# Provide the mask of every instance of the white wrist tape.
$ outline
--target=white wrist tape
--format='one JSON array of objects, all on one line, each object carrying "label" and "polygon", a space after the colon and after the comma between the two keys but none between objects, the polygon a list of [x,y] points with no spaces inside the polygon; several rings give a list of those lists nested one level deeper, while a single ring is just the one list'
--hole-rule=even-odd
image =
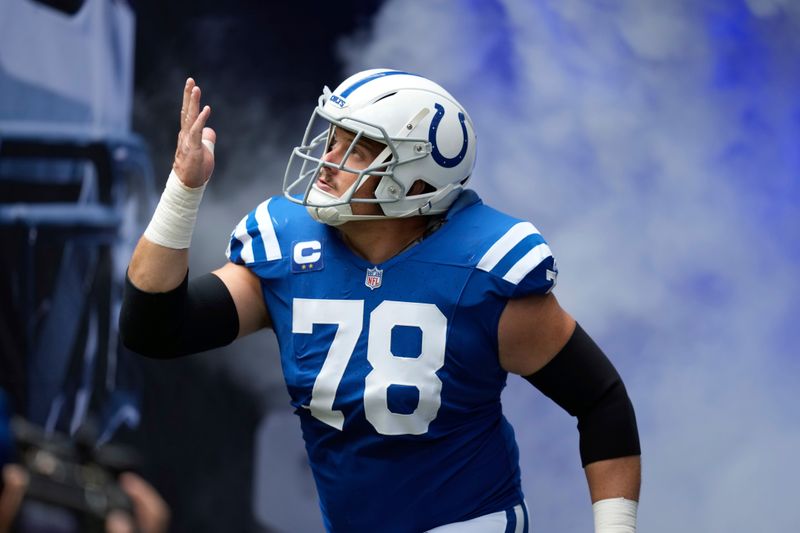
[{"label": "white wrist tape", "polygon": [[157,206],[151,221],[144,233],[145,238],[156,244],[173,249],[184,249],[189,248],[200,202],[207,184],[193,189],[183,184],[173,169],[168,178],[165,189]]},{"label": "white wrist tape", "polygon": [[595,502],[592,506],[594,518],[595,533],[635,533],[638,502],[620,497],[601,500]]}]

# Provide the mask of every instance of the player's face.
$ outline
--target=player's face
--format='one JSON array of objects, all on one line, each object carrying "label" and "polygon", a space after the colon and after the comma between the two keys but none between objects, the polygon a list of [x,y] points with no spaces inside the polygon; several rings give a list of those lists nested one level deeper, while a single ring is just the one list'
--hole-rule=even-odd
[{"label": "player's face", "polygon": [[[333,168],[323,167],[316,182],[316,186],[327,193],[340,197],[344,194],[357,179],[357,174]],[[360,171],[370,165],[385,146],[374,140],[362,137],[351,152],[346,162],[347,167]],[[339,164],[350,146],[355,136],[352,132],[339,128],[335,128],[327,152],[323,157],[323,161]],[[373,193],[378,181],[376,178],[367,178],[368,182],[361,186],[354,194],[354,198],[368,198],[373,197]]]}]

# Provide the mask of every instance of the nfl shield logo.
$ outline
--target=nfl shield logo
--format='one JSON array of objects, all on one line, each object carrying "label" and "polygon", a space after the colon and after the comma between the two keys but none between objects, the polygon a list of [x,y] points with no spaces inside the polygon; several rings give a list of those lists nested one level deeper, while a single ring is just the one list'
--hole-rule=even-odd
[{"label": "nfl shield logo", "polygon": [[376,267],[374,268],[368,268],[366,271],[365,285],[372,290],[381,287],[383,271]]}]

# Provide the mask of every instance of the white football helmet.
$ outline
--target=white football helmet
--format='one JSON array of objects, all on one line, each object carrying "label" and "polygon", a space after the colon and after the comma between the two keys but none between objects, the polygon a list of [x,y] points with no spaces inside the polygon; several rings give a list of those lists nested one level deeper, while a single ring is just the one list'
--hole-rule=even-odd
[{"label": "white football helmet", "polygon": [[[350,220],[403,217],[445,213],[470,177],[474,165],[476,150],[476,137],[471,119],[461,105],[441,86],[421,76],[396,70],[384,69],[371,69],[350,76],[332,92],[325,87],[306,129],[302,144],[294,148],[287,165],[283,185],[284,194],[290,201],[304,205],[316,220],[332,225],[338,225]],[[340,198],[319,189],[315,183],[323,166],[357,174],[357,180]],[[347,160],[356,144],[363,136],[383,143],[386,147],[364,170],[358,170],[347,167]],[[343,128],[356,134],[340,163],[323,161],[334,128]],[[368,175],[381,177],[373,199],[353,198],[353,194],[365,182]],[[379,203],[385,215],[353,215],[350,202]],[[422,194],[410,196],[408,191],[418,179],[430,185]]]}]

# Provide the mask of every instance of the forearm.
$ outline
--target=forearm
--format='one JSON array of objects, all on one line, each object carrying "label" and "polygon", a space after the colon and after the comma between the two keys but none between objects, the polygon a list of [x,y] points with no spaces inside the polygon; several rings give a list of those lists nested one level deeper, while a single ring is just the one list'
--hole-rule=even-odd
[{"label": "forearm", "polygon": [[640,455],[623,457],[598,461],[589,464],[585,467],[585,471],[592,503],[605,499],[621,497],[631,500],[638,501],[641,481],[641,464]]},{"label": "forearm", "polygon": [[[130,263],[120,312],[119,329],[122,343],[131,350],[150,357],[168,358],[191,354],[226,345],[235,339],[239,330],[237,310],[230,291],[219,277],[210,273],[188,282],[188,247],[190,243],[193,218],[174,218],[170,212],[158,214],[169,192],[165,192],[148,229],[137,245]],[[171,226],[188,226],[189,232],[170,232]],[[178,203],[186,204],[179,196]],[[187,219],[192,224],[184,224]]]},{"label": "forearm", "polygon": [[637,525],[638,502],[641,479],[641,468],[640,455],[627,456],[597,461],[586,465],[585,470],[592,502],[595,533],[635,533]]},{"label": "forearm", "polygon": [[153,243],[143,236],[139,241],[135,249],[128,268],[128,275],[131,281],[135,286],[143,291],[152,293],[167,292],[179,286],[185,277],[188,269],[188,249],[173,249]]},{"label": "forearm", "polygon": [[174,169],[170,175],[152,218],[134,252],[129,268],[129,278],[135,286],[147,292],[166,292],[178,286],[185,276],[188,268],[188,253],[197,216],[205,187],[190,187],[183,183],[178,173]]},{"label": "forearm", "polygon": [[536,373],[526,378],[541,391],[578,419],[578,427],[580,434],[580,456],[585,469],[592,502],[596,533],[634,533],[636,529],[636,516],[641,474],[639,441],[634,410],[619,374],[602,351],[580,326],[576,325],[572,335],[560,352]]}]

